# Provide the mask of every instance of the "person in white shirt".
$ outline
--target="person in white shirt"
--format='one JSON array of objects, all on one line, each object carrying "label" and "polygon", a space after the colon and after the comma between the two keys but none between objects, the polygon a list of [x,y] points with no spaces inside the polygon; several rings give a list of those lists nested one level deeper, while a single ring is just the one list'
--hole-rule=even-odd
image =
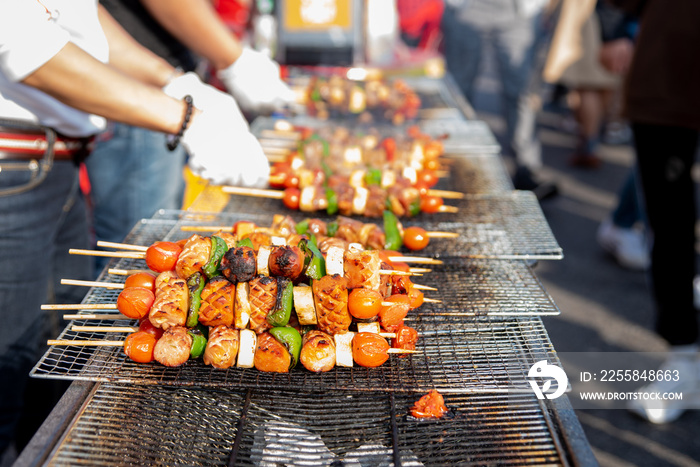
[{"label": "person in white shirt", "polygon": [[79,162],[89,151],[90,138],[104,128],[105,118],[169,134],[173,145],[181,144],[190,155],[189,164],[195,173],[217,182],[260,187],[268,182],[269,165],[256,138],[252,134],[233,97],[204,84],[193,73],[177,76],[173,67],[136,43],[95,0],[0,0],[0,313],[3,320],[0,337],[0,453],[13,442],[23,402],[22,394],[30,371],[41,351],[42,329],[48,318],[40,309],[43,303],[80,302],[84,290],[59,284],[60,278],[89,279],[92,273],[89,260],[68,254],[68,248],[85,248],[89,244],[86,208],[79,189]]}]

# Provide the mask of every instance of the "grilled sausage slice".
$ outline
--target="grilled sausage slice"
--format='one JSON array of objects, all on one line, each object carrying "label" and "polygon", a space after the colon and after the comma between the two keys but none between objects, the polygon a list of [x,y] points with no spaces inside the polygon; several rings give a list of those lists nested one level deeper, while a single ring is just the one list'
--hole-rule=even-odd
[{"label": "grilled sausage slice", "polygon": [[304,336],[300,356],[300,360],[303,366],[310,371],[315,372],[324,372],[329,371],[335,367],[336,360],[336,356],[334,339],[329,335],[321,331],[314,330],[307,332]]},{"label": "grilled sausage slice", "polygon": [[266,319],[268,314],[276,305],[278,288],[276,278],[268,276],[257,276],[249,282],[249,301],[251,310],[250,317],[249,328],[259,334],[271,328]]},{"label": "grilled sausage slice", "polygon": [[189,291],[185,280],[181,278],[173,271],[165,271],[157,276],[155,285],[156,289],[154,302],[149,312],[149,319],[154,326],[166,330],[173,326],[184,326],[186,322],[188,307],[188,299]]},{"label": "grilled sausage slice", "polygon": [[221,269],[224,276],[230,281],[234,283],[250,281],[256,274],[256,258],[255,251],[249,247],[243,246],[230,249],[223,256],[221,263]]},{"label": "grilled sausage slice", "polygon": [[285,245],[273,247],[269,257],[268,264],[270,275],[289,278],[292,281],[298,278],[304,268],[304,254],[298,246]]},{"label": "grilled sausage slice", "polygon": [[195,234],[190,237],[185,244],[178,258],[175,269],[179,277],[186,280],[195,272],[201,272],[202,267],[206,264],[209,259],[211,251],[211,239],[207,237],[203,237]]},{"label": "grilled sausage slice", "polygon": [[331,335],[344,331],[347,331],[352,321],[352,318],[347,308],[348,298],[348,289],[346,279],[338,274],[331,275],[327,275],[318,280],[314,281],[312,286],[317,315],[318,329]]},{"label": "grilled sausage slice", "polygon": [[257,344],[254,359],[254,365],[257,370],[265,372],[271,372],[288,373],[291,362],[291,356],[284,345],[279,342],[269,332],[264,332],[258,335]]},{"label": "grilled sausage slice", "polygon": [[203,362],[216,368],[223,369],[227,369],[235,364],[237,355],[239,350],[239,331],[224,325],[218,325],[210,329],[206,348],[203,357]]},{"label": "grilled sausage slice", "polygon": [[154,348],[154,359],[165,366],[174,367],[184,364],[189,359],[192,342],[192,339],[185,327],[181,326],[173,326],[166,330],[156,344]]},{"label": "grilled sausage slice", "polygon": [[220,276],[214,278],[205,285],[201,293],[201,305],[199,311],[199,322],[206,326],[214,326],[223,325],[228,326],[232,325],[234,317],[235,292],[236,286],[225,278]]}]

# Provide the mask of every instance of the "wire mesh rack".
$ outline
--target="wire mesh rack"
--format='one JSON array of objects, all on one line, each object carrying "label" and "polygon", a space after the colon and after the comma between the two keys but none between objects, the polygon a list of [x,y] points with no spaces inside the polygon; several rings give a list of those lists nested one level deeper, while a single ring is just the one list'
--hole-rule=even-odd
[{"label": "wire mesh rack", "polygon": [[530,394],[444,395],[449,414],[439,420],[415,419],[408,412],[419,396],[390,393],[305,393],[297,391],[221,390],[195,390],[188,388],[132,386],[120,384],[104,384],[97,387],[48,460],[48,465],[295,465],[318,466],[348,465],[363,466],[504,465],[568,465],[567,457],[555,435],[555,422],[541,403]]}]

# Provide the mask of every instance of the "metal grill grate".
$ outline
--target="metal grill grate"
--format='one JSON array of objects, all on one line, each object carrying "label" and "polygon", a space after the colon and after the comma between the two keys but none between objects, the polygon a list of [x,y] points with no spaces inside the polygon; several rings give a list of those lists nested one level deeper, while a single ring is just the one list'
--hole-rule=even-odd
[{"label": "metal grill grate", "polygon": [[[31,372],[33,377],[141,384],[189,386],[216,388],[297,388],[301,391],[335,390],[411,392],[435,388],[445,393],[470,393],[504,391],[531,391],[527,376],[528,368],[536,361],[543,359],[556,360],[556,356],[541,321],[536,319],[497,321],[483,318],[460,324],[441,316],[418,316],[411,323],[419,333],[418,352],[407,356],[393,356],[379,368],[337,368],[327,373],[316,374],[299,367],[286,374],[263,373],[253,369],[231,368],[223,371],[206,366],[199,360],[189,361],[181,367],[169,368],[156,364],[138,364],[126,359],[120,347],[52,346]],[[95,339],[104,340],[116,340],[115,333],[79,332],[72,331],[70,323],[58,338],[69,340]],[[101,325],[126,325],[130,320],[102,321]],[[72,324],[86,324],[77,319]]]},{"label": "metal grill grate", "polygon": [[414,419],[407,413],[419,394],[395,395],[383,393],[303,393],[296,391],[225,391],[149,386],[133,386],[110,384],[98,387],[49,460],[48,465],[227,465],[390,465],[397,457],[403,466],[460,465],[566,465],[551,431],[553,422],[544,407],[530,394],[444,395],[449,414],[439,421]]},{"label": "metal grill grate", "polygon": [[444,135],[448,136],[443,141],[443,146],[446,154],[489,154],[494,155],[500,153],[501,147],[493,133],[486,122],[479,120],[451,120],[443,119],[441,120],[428,120],[420,122],[420,127],[423,132],[434,137]]}]

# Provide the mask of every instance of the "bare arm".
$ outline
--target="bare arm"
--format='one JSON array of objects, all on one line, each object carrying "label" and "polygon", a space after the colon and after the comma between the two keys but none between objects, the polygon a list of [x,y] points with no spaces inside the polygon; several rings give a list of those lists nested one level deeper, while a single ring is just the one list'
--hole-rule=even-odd
[{"label": "bare arm", "polygon": [[164,28],[191,50],[205,58],[218,70],[224,69],[233,63],[242,53],[242,46],[221,20],[211,4],[209,0],[141,0],[144,6]]},{"label": "bare arm", "polygon": [[109,44],[109,62],[111,66],[131,76],[140,81],[162,88],[173,77],[175,70],[168,62],[141,45],[126,32],[102,5],[98,5],[98,13],[100,22]]},{"label": "bare arm", "polygon": [[105,117],[113,120],[162,132],[174,134],[179,130],[184,112],[185,104],[164,94],[160,88],[142,83],[98,61],[74,44],[69,42],[52,58],[42,66],[22,80],[23,83],[36,88],[77,109]]}]

